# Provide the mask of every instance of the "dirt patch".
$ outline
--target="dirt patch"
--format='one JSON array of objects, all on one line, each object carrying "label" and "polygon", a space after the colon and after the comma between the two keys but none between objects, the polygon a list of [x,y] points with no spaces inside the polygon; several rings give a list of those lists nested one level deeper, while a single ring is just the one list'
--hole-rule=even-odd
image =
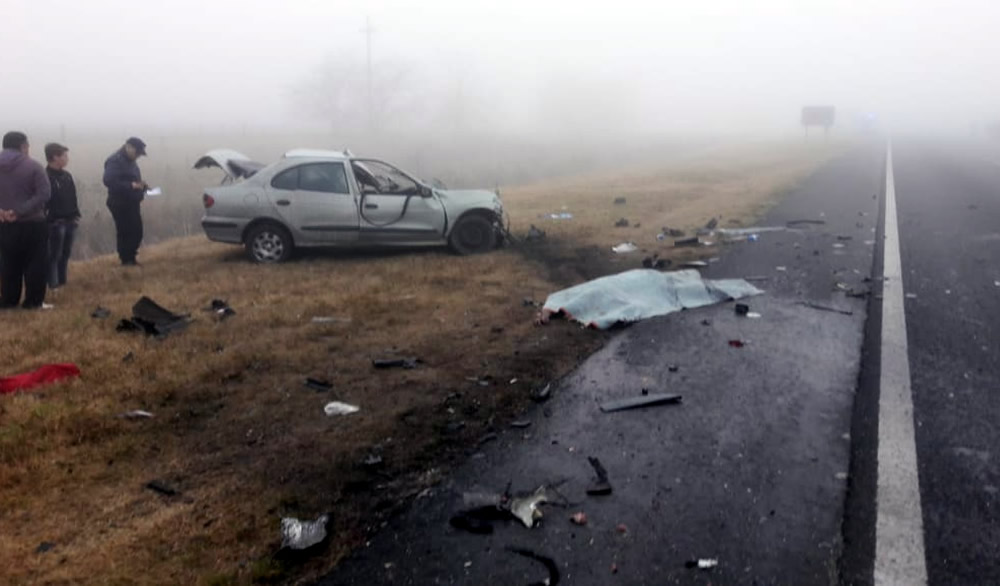
[{"label": "dirt patch", "polygon": [[[615,217],[626,213],[657,229],[664,224],[692,229],[717,213],[749,223],[762,206],[832,153],[787,150],[747,162],[739,152],[726,154],[740,171],[716,176],[714,158],[702,174],[692,165],[583,182],[515,190],[503,195],[519,237],[531,223],[543,224],[548,238],[479,257],[457,257],[442,251],[310,254],[290,264],[263,268],[242,262],[239,250],[193,237],[142,251],[143,268],[121,268],[110,257],[72,265],[69,285],[50,299],[57,309],[39,313],[0,313],[0,352],[3,374],[30,370],[46,362],[76,362],[84,373],[78,380],[0,399],[0,568],[10,583],[156,583],[215,584],[307,580],[327,571],[394,513],[532,405],[530,392],[560,377],[604,342],[606,335],[563,322],[534,327],[535,304],[558,288],[640,265],[642,254],[614,255],[609,248],[626,234],[647,251],[673,258],[716,255],[712,249],[678,250],[643,227],[614,228]],[[115,332],[115,323],[142,294],[196,319],[187,329],[161,340]],[[281,516],[312,518],[329,511],[331,542],[318,556],[292,560],[276,556]],[[374,369],[373,358],[418,357],[415,369]],[[556,204],[580,211],[567,221],[542,221],[537,216]],[[237,314],[222,321],[204,309],[214,297],[227,300]],[[322,409],[331,400],[360,406],[356,414],[330,417]],[[132,420],[119,415],[134,408],[149,411],[153,418]],[[112,319],[89,318],[97,304],[112,309]],[[306,377],[330,382],[327,392],[305,386]],[[625,206],[612,203],[616,193],[627,193]],[[150,490],[151,480],[168,491]]]}]

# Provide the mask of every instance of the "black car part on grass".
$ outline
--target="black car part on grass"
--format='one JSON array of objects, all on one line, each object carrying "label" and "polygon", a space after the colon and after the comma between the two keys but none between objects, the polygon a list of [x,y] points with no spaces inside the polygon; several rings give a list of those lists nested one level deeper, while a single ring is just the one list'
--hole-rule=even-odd
[{"label": "black car part on grass", "polygon": [[176,314],[164,308],[148,297],[144,296],[134,304],[132,309],[133,315],[130,319],[121,320],[115,330],[121,332],[142,332],[148,335],[160,338],[164,337],[175,331],[185,328],[191,322],[189,314]]}]

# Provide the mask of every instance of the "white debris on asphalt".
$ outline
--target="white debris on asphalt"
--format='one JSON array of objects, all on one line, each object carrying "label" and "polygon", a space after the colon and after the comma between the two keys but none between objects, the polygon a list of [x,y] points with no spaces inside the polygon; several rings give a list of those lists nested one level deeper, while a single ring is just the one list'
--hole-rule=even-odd
[{"label": "white debris on asphalt", "polygon": [[281,523],[282,546],[298,550],[305,549],[323,541],[326,536],[326,525],[329,519],[328,514],[322,514],[314,521],[301,521],[295,518],[282,518]]},{"label": "white debris on asphalt", "polygon": [[360,411],[359,407],[345,403],[336,401],[325,404],[324,411],[328,416],[341,415],[347,415]]}]

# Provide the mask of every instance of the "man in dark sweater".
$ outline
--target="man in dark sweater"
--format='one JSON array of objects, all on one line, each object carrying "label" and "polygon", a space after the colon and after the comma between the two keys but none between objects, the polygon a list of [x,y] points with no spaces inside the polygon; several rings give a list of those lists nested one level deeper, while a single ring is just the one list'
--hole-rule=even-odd
[{"label": "man in dark sweater", "polygon": [[27,309],[43,308],[46,290],[47,247],[48,229],[45,219],[44,208],[50,197],[50,185],[43,167],[29,157],[29,144],[25,133],[13,131],[3,135],[0,157],[0,308],[14,308],[21,302],[22,286],[24,291],[23,307]]},{"label": "man in dark sweater", "polygon": [[48,203],[47,216],[49,227],[49,263],[47,275],[48,284],[51,289],[56,289],[66,284],[68,264],[76,231],[80,217],[75,185],[72,175],[64,169],[68,164],[68,148],[58,143],[50,143],[45,146],[47,164],[46,171],[51,187],[51,198]]},{"label": "man in dark sweater", "polygon": [[103,183],[108,189],[107,205],[112,214],[116,227],[118,255],[123,266],[138,266],[136,255],[143,237],[143,227],[140,206],[148,186],[141,178],[141,173],[136,161],[141,156],[146,154],[144,141],[132,136],[125,144],[105,161]]}]

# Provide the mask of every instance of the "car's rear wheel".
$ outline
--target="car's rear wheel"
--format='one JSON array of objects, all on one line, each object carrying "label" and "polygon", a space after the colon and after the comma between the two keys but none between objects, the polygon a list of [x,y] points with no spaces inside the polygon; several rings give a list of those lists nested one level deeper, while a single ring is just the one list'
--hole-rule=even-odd
[{"label": "car's rear wheel", "polygon": [[262,223],[251,228],[247,233],[244,241],[247,254],[250,260],[257,263],[268,264],[284,262],[290,258],[294,249],[294,243],[290,234],[285,228],[273,223]]},{"label": "car's rear wheel", "polygon": [[482,215],[467,215],[460,219],[453,229],[449,239],[450,246],[459,254],[468,255],[489,252],[497,247],[497,233],[492,220]]}]

